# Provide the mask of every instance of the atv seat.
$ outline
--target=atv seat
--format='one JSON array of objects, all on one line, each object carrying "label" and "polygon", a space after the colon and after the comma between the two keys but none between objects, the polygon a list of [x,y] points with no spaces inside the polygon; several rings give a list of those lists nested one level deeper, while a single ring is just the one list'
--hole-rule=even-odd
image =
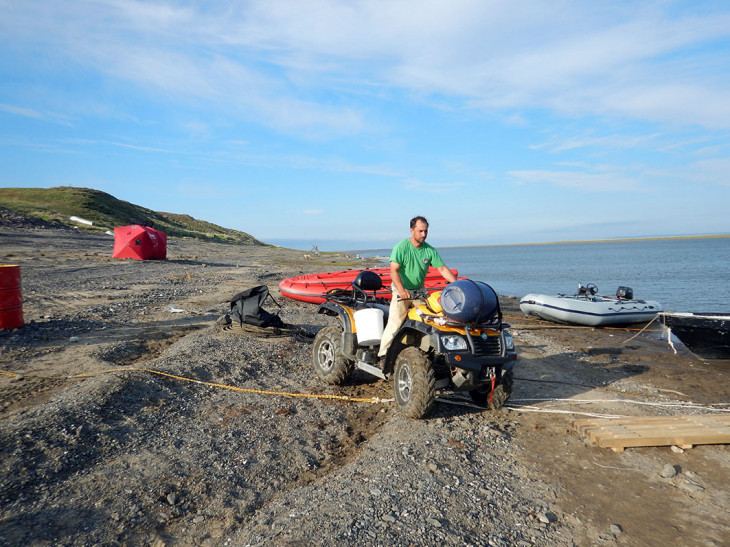
[{"label": "atv seat", "polygon": [[357,287],[364,291],[372,291],[374,292],[382,289],[382,278],[376,273],[370,270],[364,270],[359,272],[353,282],[353,286]]}]

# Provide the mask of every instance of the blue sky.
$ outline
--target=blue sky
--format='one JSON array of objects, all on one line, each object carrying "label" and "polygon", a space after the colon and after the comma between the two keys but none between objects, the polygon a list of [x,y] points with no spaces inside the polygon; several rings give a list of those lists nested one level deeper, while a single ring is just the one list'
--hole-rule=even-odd
[{"label": "blue sky", "polygon": [[97,189],[153,210],[187,214],[276,243],[306,249],[336,250],[386,248],[408,235],[408,219],[419,213],[431,222],[430,243],[439,246],[728,233],[730,196],[730,4],[723,1],[536,1],[502,2],[484,0],[224,1],[75,0],[71,2],[0,0],[0,187],[80,186]]}]

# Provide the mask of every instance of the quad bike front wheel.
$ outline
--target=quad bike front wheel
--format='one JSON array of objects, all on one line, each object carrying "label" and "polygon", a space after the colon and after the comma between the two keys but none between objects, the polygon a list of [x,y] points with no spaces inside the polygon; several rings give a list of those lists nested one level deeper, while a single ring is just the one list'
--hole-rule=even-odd
[{"label": "quad bike front wheel", "polygon": [[512,387],[512,373],[511,371],[504,374],[500,383],[496,385],[490,399],[490,393],[492,389],[491,383],[486,383],[469,392],[473,402],[478,406],[492,410],[496,410],[502,407],[507,401],[511,395]]},{"label": "quad bike front wheel", "polygon": [[341,352],[341,341],[342,329],[338,326],[328,326],[319,331],[314,339],[312,351],[312,361],[314,369],[320,378],[328,384],[337,385],[342,384],[350,375],[354,369],[354,362],[346,358]]},{"label": "quad bike front wheel", "polygon": [[435,399],[435,374],[433,366],[427,355],[418,348],[408,346],[397,357],[393,374],[395,400],[401,412],[406,416],[412,418],[421,418],[428,412]]}]

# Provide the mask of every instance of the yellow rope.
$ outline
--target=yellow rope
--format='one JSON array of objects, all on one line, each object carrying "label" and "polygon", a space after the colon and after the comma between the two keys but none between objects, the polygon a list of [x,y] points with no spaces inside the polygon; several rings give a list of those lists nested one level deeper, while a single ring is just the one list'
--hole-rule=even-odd
[{"label": "yellow rope", "polygon": [[387,401],[378,397],[366,398],[351,397],[342,395],[322,394],[312,394],[252,389],[192,379],[152,369],[138,368],[119,368],[102,371],[95,373],[80,374],[71,377],[76,378],[92,377],[97,375],[115,372],[138,371],[145,372],[175,379],[218,388],[241,392],[269,395],[287,396],[292,397],[321,399],[338,400],[354,402],[373,403],[379,403]]},{"label": "yellow rope", "polygon": [[9,372],[4,371],[0,371],[0,374],[12,377],[14,377],[18,376],[17,374]]},{"label": "yellow rope", "polygon": [[[643,332],[655,321],[660,317],[660,314],[657,314],[654,318],[645,325],[643,329],[642,329],[636,334],[630,338],[623,342],[623,344],[625,344],[629,342],[638,336]],[[652,332],[658,332],[656,331],[649,331]]]}]

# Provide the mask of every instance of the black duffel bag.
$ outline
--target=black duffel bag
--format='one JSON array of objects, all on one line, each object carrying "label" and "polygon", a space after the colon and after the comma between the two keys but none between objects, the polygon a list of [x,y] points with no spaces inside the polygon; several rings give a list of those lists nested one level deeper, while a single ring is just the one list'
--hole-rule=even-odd
[{"label": "black duffel bag", "polygon": [[261,327],[271,327],[280,328],[284,327],[284,323],[278,314],[271,313],[263,309],[262,306],[267,298],[271,298],[274,303],[278,305],[269,292],[269,288],[265,285],[250,288],[237,294],[230,299],[231,310],[230,314],[233,320],[238,321],[240,325],[246,324]]}]

